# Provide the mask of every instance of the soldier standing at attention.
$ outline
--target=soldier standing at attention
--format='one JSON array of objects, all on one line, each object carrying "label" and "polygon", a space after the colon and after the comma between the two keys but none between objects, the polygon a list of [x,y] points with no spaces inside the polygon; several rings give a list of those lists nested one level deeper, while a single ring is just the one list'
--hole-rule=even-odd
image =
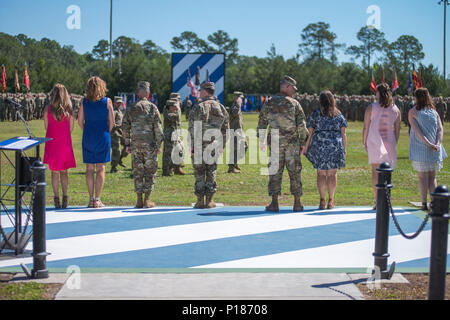
[{"label": "soldier standing at attention", "polygon": [[[194,207],[200,209],[217,207],[213,201],[213,197],[217,189],[216,178],[217,160],[221,155],[227,140],[226,132],[229,128],[229,116],[224,106],[214,99],[215,86],[213,82],[206,82],[201,85],[200,94],[200,101],[194,105],[191,111],[189,121],[189,133],[191,137],[191,153],[193,160],[193,165],[195,180],[195,193],[197,197],[197,202]],[[209,129],[213,129],[220,130],[222,137],[211,137],[211,139],[205,140],[205,132]],[[218,148],[214,148],[211,154],[204,155],[205,149],[211,150],[211,146],[217,145],[219,144]],[[206,163],[205,159],[211,156],[215,159],[211,164]],[[196,132],[199,137],[194,134],[200,123],[202,132]],[[200,145],[195,144],[195,140],[200,140]],[[224,139],[220,147],[219,139]],[[218,150],[218,154],[215,154],[215,150]],[[206,204],[204,199],[206,195]]]},{"label": "soldier standing at attention", "polygon": [[[145,81],[138,82],[138,94],[139,99],[137,103],[127,108],[122,125],[124,139],[127,152],[132,154],[133,171],[135,191],[137,194],[137,199],[136,208],[151,208],[156,205],[150,201],[150,195],[154,187],[154,180],[158,166],[158,160],[157,155],[161,153],[161,144],[163,140],[163,132],[161,126],[161,121],[160,114],[155,104],[148,102],[147,98],[150,93],[150,83]],[[145,195],[144,201],[141,197]]]},{"label": "soldier standing at attention", "polygon": [[[280,87],[280,95],[271,97],[273,98],[264,105],[259,115],[259,119],[257,129],[257,133],[260,143],[260,150],[265,152],[266,148],[265,142],[266,130],[268,127],[269,131],[268,143],[270,152],[270,156],[269,169],[275,158],[278,160],[278,171],[274,174],[269,174],[268,193],[272,198],[272,202],[266,207],[266,211],[279,212],[278,198],[281,192],[282,177],[285,165],[288,171],[290,179],[290,190],[294,198],[293,212],[299,212],[304,210],[300,200],[302,193],[302,189],[301,174],[302,166],[300,157],[305,148],[305,143],[308,136],[305,119],[305,115],[301,106],[298,101],[292,98],[297,89],[295,80],[291,77],[285,76],[281,82]],[[270,146],[276,132],[270,132],[275,129],[278,130],[279,140],[279,145],[278,150]],[[260,130],[264,130],[264,134],[260,136]]]},{"label": "soldier standing at attention", "polygon": [[164,115],[163,129],[164,135],[163,160],[162,176],[172,176],[172,169],[175,169],[175,174],[185,175],[185,172],[181,169],[179,165],[175,165],[172,160],[172,151],[175,145],[181,144],[181,139],[178,135],[178,130],[181,129],[181,115],[179,107],[179,102],[175,99],[168,99],[163,111]]},{"label": "soldier standing at attention", "polygon": [[186,97],[186,99],[184,103],[184,109],[185,115],[187,122],[189,119],[189,115],[192,107],[192,103],[190,99],[188,98],[190,97]]},{"label": "soldier standing at attention", "polygon": [[[244,148],[243,154],[245,157],[245,153],[248,147],[245,136],[243,130],[243,122],[241,108],[242,104],[242,100],[244,96],[242,92],[234,92],[234,102],[232,106],[226,109],[229,115],[230,129],[234,131],[234,136],[233,147],[230,151],[230,157],[231,163],[229,163],[229,168],[228,173],[240,173],[242,169],[238,166],[238,162],[242,157],[242,148]],[[240,151],[240,154],[237,152]]]},{"label": "soldier standing at attention", "polygon": [[[123,167],[127,167],[123,164],[122,159],[126,157],[128,154],[125,147],[124,142],[122,128],[123,114],[120,108],[121,108],[123,101],[119,95],[114,98],[114,119],[115,123],[113,128],[111,132],[111,146],[112,150],[111,161],[111,173],[117,172],[117,164]],[[122,142],[122,151],[120,151],[120,146]]]}]

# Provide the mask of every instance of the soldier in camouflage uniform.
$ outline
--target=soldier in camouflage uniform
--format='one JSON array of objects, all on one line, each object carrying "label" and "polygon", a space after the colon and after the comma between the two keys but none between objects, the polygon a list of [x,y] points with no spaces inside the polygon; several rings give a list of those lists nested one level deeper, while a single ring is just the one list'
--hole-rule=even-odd
[{"label": "soldier in camouflage uniform", "polygon": [[[215,87],[214,83],[210,82],[206,82],[201,85],[200,94],[200,101],[194,105],[191,111],[189,121],[189,132],[191,139],[191,153],[193,160],[193,165],[195,180],[195,193],[197,197],[197,202],[194,207],[199,209],[208,208],[213,208],[217,205],[213,202],[213,197],[217,189],[216,178],[217,160],[221,155],[227,140],[227,131],[229,128],[229,117],[225,107],[213,98]],[[205,133],[211,133],[213,130],[220,130],[221,136],[210,137],[212,138],[204,141]],[[204,159],[212,156],[212,163],[207,163]],[[198,128],[199,123],[201,126],[201,132],[197,132]],[[210,153],[204,155],[205,151]],[[210,149],[214,146],[214,150]]]},{"label": "soldier in camouflage uniform", "polygon": [[[123,134],[127,151],[132,154],[134,184],[137,195],[137,199],[136,208],[149,208],[154,207],[154,203],[150,201],[150,195],[154,187],[154,180],[158,166],[158,160],[157,156],[161,151],[161,144],[163,140],[163,135],[160,114],[157,107],[146,99],[150,93],[150,83],[141,80],[138,84],[138,95],[139,99],[137,103],[127,108],[122,124]],[[144,202],[141,197],[145,194]]]},{"label": "soldier in camouflage uniform", "polygon": [[[181,127],[181,111],[179,107],[179,101],[175,99],[168,99],[163,111],[164,117],[163,127],[164,137],[163,160],[163,165],[162,169],[163,173],[163,176],[171,176],[173,168],[176,174],[185,175],[185,172],[181,169],[179,165],[174,164],[172,160],[172,152],[175,146],[178,146],[177,149],[182,145],[181,137],[179,135]],[[182,157],[182,151],[179,157]],[[183,150],[182,146],[180,150]]]},{"label": "soldier in camouflage uniform", "polygon": [[241,108],[242,104],[242,100],[244,96],[242,92],[234,92],[234,102],[232,106],[226,109],[229,115],[230,128],[234,133],[233,146],[231,149],[231,139],[230,142],[230,160],[228,173],[240,173],[241,169],[238,164],[238,161],[244,157],[247,150],[248,146],[244,132],[242,115]]},{"label": "soldier in camouflage uniform", "polygon": [[188,98],[190,97],[186,97],[186,99],[184,103],[184,109],[185,115],[187,122],[189,119],[189,115],[192,107],[192,103],[190,99]]},{"label": "soldier in camouflage uniform", "polygon": [[442,96],[441,96],[437,99],[436,106],[436,110],[439,115],[440,118],[443,125],[444,125],[444,122],[447,111],[447,105]]},{"label": "soldier in camouflage uniform", "polygon": [[[298,101],[292,98],[293,94],[297,91],[296,82],[292,77],[285,76],[281,82],[280,87],[280,94],[277,96],[273,96],[271,100],[265,103],[259,115],[259,119],[257,129],[257,133],[259,138],[261,151],[265,152],[266,148],[265,141],[265,134],[267,127],[269,130],[268,142],[270,153],[269,171],[273,161],[278,162],[278,169],[274,175],[269,172],[268,194],[273,198],[271,204],[266,207],[266,211],[279,212],[278,198],[281,193],[281,187],[283,171],[285,165],[288,171],[290,179],[290,190],[292,195],[294,195],[294,204],[293,208],[294,212],[304,211],[300,199],[302,192],[301,174],[302,166],[300,157],[303,152],[308,135],[305,119],[305,115],[301,106]],[[279,142],[279,148],[273,148],[272,143],[273,137],[272,130],[278,130]],[[264,132],[263,136],[260,135],[260,129]]]},{"label": "soldier in camouflage uniform", "polygon": [[2,121],[2,122],[6,120],[6,104],[5,102],[6,94],[2,93],[0,97],[0,121]]},{"label": "soldier in camouflage uniform", "polygon": [[[114,114],[115,124],[111,132],[111,147],[112,151],[111,156],[111,173],[117,172],[117,165],[124,167],[126,167],[121,160],[128,155],[125,148],[123,135],[122,128],[123,115],[121,109],[120,109],[122,105],[123,101],[119,95],[114,98]],[[122,145],[122,152],[120,148],[121,143]]]}]

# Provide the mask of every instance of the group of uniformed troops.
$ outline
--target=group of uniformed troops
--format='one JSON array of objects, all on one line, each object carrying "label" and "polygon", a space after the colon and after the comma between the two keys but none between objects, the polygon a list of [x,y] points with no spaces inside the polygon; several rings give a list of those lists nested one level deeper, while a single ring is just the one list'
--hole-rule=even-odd
[{"label": "group of uniformed troops", "polygon": [[[41,119],[43,118],[44,110],[49,103],[50,99],[49,94],[41,93],[0,93],[0,121],[19,121],[20,119],[18,116],[16,107],[6,99],[11,100],[23,106],[21,110],[23,116],[26,121]],[[70,96],[73,108],[73,113],[75,117],[77,117],[80,104],[83,98],[83,96],[72,94]]]},{"label": "group of uniformed troops", "polygon": [[[163,123],[158,108],[146,98],[150,95],[150,82],[140,81],[138,85],[138,102],[128,106],[122,114],[123,101],[121,97],[114,97],[114,111],[115,125],[111,132],[111,173],[118,172],[117,166],[126,167],[122,160],[131,152],[135,191],[137,195],[136,208],[151,208],[155,205],[150,199],[158,166],[158,155],[162,152],[162,176],[169,176],[173,174],[185,175],[183,160],[186,148],[181,135],[182,108],[185,112],[190,138],[189,152],[192,158],[195,180],[194,190],[197,197],[195,208],[212,208],[216,206],[213,199],[217,189],[216,179],[217,161],[208,162],[203,154],[208,151],[211,157],[217,160],[222,154],[227,142],[230,143],[230,160],[228,173],[238,173],[242,170],[237,163],[245,156],[248,146],[244,131],[241,107],[244,96],[242,92],[234,92],[234,103],[229,107],[224,107],[216,98],[214,82],[202,83],[199,96],[194,104],[187,98],[183,104],[178,93],[171,93],[163,109]],[[279,212],[278,199],[281,192],[281,185],[284,166],[288,170],[290,181],[290,190],[294,198],[293,211],[303,211],[300,199],[302,194],[301,171],[301,156],[308,134],[306,126],[306,117],[319,107],[319,99],[317,95],[297,94],[296,80],[286,75],[280,82],[280,93],[267,99],[261,109],[257,128],[261,151],[265,151],[267,145],[270,154],[269,167],[276,161],[275,171],[269,174],[268,192],[272,200],[265,210]],[[45,106],[49,104],[49,96],[45,94],[7,94],[0,95],[0,121],[18,121],[17,110],[6,98],[20,103],[25,120],[41,119]],[[346,119],[352,121],[363,121],[366,107],[374,101],[374,96],[344,96],[336,96],[336,103]],[[395,103],[401,111],[406,126],[408,121],[407,113],[413,106],[413,98],[409,96],[395,96]],[[435,106],[442,120],[450,121],[450,98],[434,98]],[[76,118],[83,96],[71,94],[74,118]],[[271,133],[273,129],[279,131],[277,148],[272,148],[272,138]],[[210,129],[214,129],[221,134],[204,140],[204,135]],[[200,133],[200,144],[196,147],[194,137]],[[228,129],[233,129],[233,139],[229,142]],[[201,132],[196,132],[196,123],[201,123]],[[267,134],[259,135],[267,130]]]}]

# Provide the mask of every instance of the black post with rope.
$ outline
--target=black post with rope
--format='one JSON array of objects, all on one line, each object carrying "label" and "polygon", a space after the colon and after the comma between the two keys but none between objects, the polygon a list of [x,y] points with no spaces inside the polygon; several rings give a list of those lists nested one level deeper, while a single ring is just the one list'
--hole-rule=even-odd
[{"label": "black post with rope", "polygon": [[432,194],[432,211],[431,215],[432,223],[431,250],[429,276],[429,287],[428,296],[429,300],[445,300],[445,295],[446,271],[447,255],[448,229],[450,216],[449,211],[449,204],[450,194],[447,186],[438,186]]},{"label": "black post with rope", "polygon": [[388,250],[389,226],[390,207],[387,199],[393,186],[391,183],[391,178],[393,170],[389,163],[382,163],[379,168],[376,169],[378,173],[378,183],[376,186],[377,190],[376,213],[376,230],[375,239],[374,264],[375,265],[374,274],[379,275],[381,279],[390,279],[394,273],[395,267],[395,261],[388,271],[387,263],[389,255]]}]

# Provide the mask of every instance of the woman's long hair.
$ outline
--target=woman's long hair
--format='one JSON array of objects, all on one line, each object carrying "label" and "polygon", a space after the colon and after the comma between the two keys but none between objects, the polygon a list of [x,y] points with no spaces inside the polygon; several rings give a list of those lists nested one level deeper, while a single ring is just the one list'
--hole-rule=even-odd
[{"label": "woman's long hair", "polygon": [[64,85],[58,83],[54,85],[54,86],[50,93],[50,101],[51,107],[50,112],[53,116],[58,122],[64,118],[69,116],[72,112],[72,104],[67,90]]},{"label": "woman's long hair", "polygon": [[386,83],[380,83],[376,88],[376,90],[379,94],[379,103],[381,107],[386,108],[390,107],[394,105],[394,101],[392,95],[389,85]]},{"label": "woman's long hair", "polygon": [[419,111],[426,108],[436,109],[434,105],[431,97],[427,88],[419,88],[415,91],[414,95],[417,100],[416,110]]},{"label": "woman's long hair", "polygon": [[92,76],[94,77],[89,78],[87,82],[85,90],[87,99],[93,102],[95,102],[105,97],[107,92],[106,83],[101,78],[97,76]]},{"label": "woman's long hair", "polygon": [[334,96],[330,90],[326,90],[322,92],[321,92],[319,97],[320,107],[320,112],[322,116],[330,117],[330,118],[338,116],[340,113],[336,106],[336,101],[334,97]]}]

